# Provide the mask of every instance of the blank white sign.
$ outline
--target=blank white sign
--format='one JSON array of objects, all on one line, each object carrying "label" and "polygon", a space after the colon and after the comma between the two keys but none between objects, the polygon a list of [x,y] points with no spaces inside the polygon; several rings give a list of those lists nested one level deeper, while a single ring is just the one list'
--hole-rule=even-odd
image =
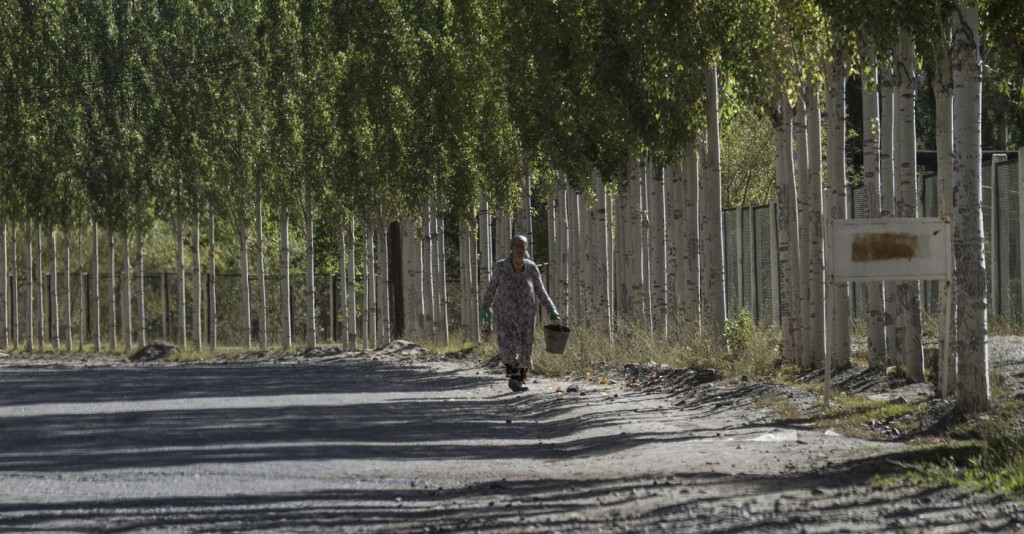
[{"label": "blank white sign", "polygon": [[947,279],[952,278],[951,229],[947,218],[891,218],[887,219],[851,219],[829,221],[831,241],[830,271],[833,282],[847,282],[858,281]]}]

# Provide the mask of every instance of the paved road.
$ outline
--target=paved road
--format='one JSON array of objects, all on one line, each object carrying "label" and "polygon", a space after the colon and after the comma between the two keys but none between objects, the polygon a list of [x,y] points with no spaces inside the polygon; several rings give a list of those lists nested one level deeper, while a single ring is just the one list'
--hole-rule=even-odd
[{"label": "paved road", "polygon": [[0,369],[0,531],[369,531],[392,532],[469,531],[638,531],[851,530],[1002,527],[1021,525],[1020,508],[1001,500],[938,494],[930,489],[896,488],[883,495],[867,484],[871,474],[853,459],[899,453],[899,448],[767,424],[767,415],[749,407],[737,409],[737,398],[707,399],[678,407],[665,397],[636,393],[620,387],[583,383],[583,394],[567,392],[570,382],[535,381],[527,394],[511,394],[498,376],[466,365],[354,356],[311,364],[221,365]]}]

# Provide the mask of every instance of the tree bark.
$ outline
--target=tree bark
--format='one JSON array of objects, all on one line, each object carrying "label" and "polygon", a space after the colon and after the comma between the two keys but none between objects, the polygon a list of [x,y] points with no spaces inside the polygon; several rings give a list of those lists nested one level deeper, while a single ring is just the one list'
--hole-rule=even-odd
[{"label": "tree bark", "polygon": [[808,146],[807,109],[806,103],[802,94],[794,110],[793,125],[793,136],[795,144],[796,166],[795,178],[797,185],[797,232],[799,255],[799,265],[795,272],[798,290],[800,324],[798,361],[801,368],[810,369],[814,367],[812,348],[811,291],[810,254],[810,210],[811,198],[810,191],[813,186],[810,181]]},{"label": "tree bark", "polygon": [[774,120],[774,133],[776,148],[776,188],[777,198],[776,221],[778,259],[779,299],[779,311],[782,333],[782,360],[792,363],[799,363],[799,310],[798,279],[794,269],[799,269],[799,254],[796,223],[796,194],[794,183],[791,142],[792,132],[792,109],[785,96],[779,96],[778,100],[780,108]]},{"label": "tree bark", "polygon": [[[100,324],[101,308],[100,275],[99,277],[100,257],[99,234],[98,224],[94,221],[92,225],[93,235],[93,309],[92,327],[93,333],[94,350],[99,353],[101,342],[101,328]],[[180,244],[180,227],[176,226],[178,240]]]},{"label": "tree bark", "polygon": [[423,316],[424,334],[428,334],[432,340],[436,340],[436,325],[434,321],[435,303],[434,249],[432,243],[434,236],[434,220],[431,214],[431,209],[429,206],[423,209],[422,220],[423,237],[421,241],[421,255],[423,263],[424,299],[424,312]]},{"label": "tree bark", "polygon": [[9,319],[8,315],[9,295],[8,289],[9,285],[8,258],[7,248],[8,236],[8,223],[4,220],[0,225],[0,348],[6,351],[9,347]]},{"label": "tree bark", "polygon": [[[862,53],[863,59],[862,71],[869,74],[862,75],[863,137],[863,179],[865,194],[866,214],[867,218],[878,218],[880,213],[880,190],[877,131],[879,119],[879,106],[877,92],[877,61],[875,49],[871,44],[864,44]],[[868,335],[869,363],[872,368],[882,368],[886,362],[883,288],[881,282],[867,282],[868,304]]]},{"label": "tree bark", "polygon": [[110,334],[110,348],[113,352],[117,347],[118,309],[117,288],[118,277],[116,267],[116,256],[115,235],[113,230],[108,230],[108,251],[109,257],[108,268],[108,284],[110,311],[109,336]]},{"label": "tree bark", "polygon": [[684,173],[684,214],[682,242],[684,249],[684,293],[685,297],[683,301],[684,321],[691,324],[699,329],[701,325],[700,303],[701,299],[701,280],[700,239],[699,172],[698,151],[695,145],[690,144],[685,150],[682,169]]},{"label": "tree bark", "polygon": [[283,204],[279,209],[280,251],[280,261],[281,279],[280,294],[281,298],[280,311],[281,342],[283,350],[290,350],[292,345],[291,314],[290,268],[289,221],[289,214],[287,209]]},{"label": "tree bark", "polygon": [[27,322],[29,334],[27,340],[26,350],[30,353],[35,349],[35,328],[34,324],[35,314],[34,295],[35,279],[32,224],[30,221],[26,226],[26,254],[28,290],[28,311]]},{"label": "tree bark", "polygon": [[138,224],[135,229],[136,247],[137,286],[138,290],[137,304],[138,308],[138,346],[141,348],[147,344],[146,327],[145,292],[144,265],[143,247],[144,245],[142,224]]},{"label": "tree bark", "polygon": [[[900,187],[895,204],[895,210],[900,218],[917,218],[917,185],[915,103],[917,82],[916,77],[916,58],[910,33],[902,29],[899,38],[898,59],[897,63],[899,129],[899,167],[898,172]],[[916,382],[925,381],[923,348],[921,342],[921,314],[919,282],[902,282],[897,287],[897,298],[900,303],[900,315],[905,321],[904,334],[901,346],[901,358],[906,367],[908,378]]]},{"label": "tree bark", "polygon": [[[952,190],[951,177],[953,173],[953,89],[952,70],[949,46],[947,42],[949,38],[944,28],[943,33],[934,42],[933,46],[936,59],[935,74],[932,80],[932,85],[936,100],[936,134],[938,217],[950,217],[952,213]],[[956,391],[956,354],[950,350],[944,350],[945,337],[939,335],[940,354],[950,354],[949,358],[940,368],[940,376],[938,382],[938,394],[946,399]],[[952,291],[940,291],[939,310],[947,310]],[[948,339],[952,342],[956,337],[954,332],[949,332]]]},{"label": "tree bark", "polygon": [[241,221],[236,223],[237,225],[236,229],[239,241],[239,250],[242,290],[241,288],[242,307],[241,320],[242,340],[247,350],[252,350],[252,321],[250,275],[248,244],[248,221]]},{"label": "tree bark", "polygon": [[355,241],[356,237],[355,228],[355,220],[350,216],[348,223],[347,234],[348,265],[349,273],[347,280],[348,287],[347,291],[349,300],[348,303],[348,313],[346,326],[349,336],[347,343],[349,349],[355,349],[355,338],[358,331],[357,313],[356,274],[356,264]]},{"label": "tree bark", "polygon": [[665,192],[665,176],[662,168],[651,168],[651,178],[648,183],[648,190],[650,221],[650,268],[652,315],[655,334],[668,338],[668,331],[669,304],[668,285],[667,245],[666,240],[667,234]]},{"label": "tree bark", "polygon": [[175,218],[175,226],[177,246],[176,254],[178,275],[178,329],[179,329],[177,337],[179,343],[181,344],[182,350],[186,350],[188,346],[186,306],[185,271],[184,258],[184,224],[180,215]]},{"label": "tree bark", "polygon": [[306,341],[309,348],[317,347],[317,333],[315,295],[314,230],[313,219],[315,204],[312,192],[307,188],[305,199],[305,241],[306,278],[305,282],[306,288]]},{"label": "tree bark", "polygon": [[436,272],[438,279],[437,285],[439,288],[439,298],[438,302],[439,306],[439,316],[434,317],[440,320],[439,328],[443,345],[447,346],[449,342],[448,301],[446,287],[446,282],[447,278],[445,260],[445,243],[444,234],[445,230],[443,214],[439,211],[437,215],[438,223],[437,221],[438,238],[436,242],[437,250],[436,258],[438,262],[438,266]]},{"label": "tree bark", "polygon": [[[879,152],[880,200],[879,213],[882,218],[890,218],[896,216],[895,205],[895,187],[896,165],[895,151],[897,146],[898,131],[895,127],[896,102],[895,75],[892,65],[880,66],[880,99]],[[895,325],[903,319],[897,293],[898,281],[883,281],[883,321],[885,326],[886,354],[887,365],[897,365],[902,363],[899,356],[901,354]]]},{"label": "tree bark", "polygon": [[[69,352],[73,350],[72,319],[71,273],[71,259],[70,230],[65,229],[63,236],[65,287],[64,297],[65,295],[65,349]],[[6,283],[6,276],[4,280]]]},{"label": "tree bark", "polygon": [[706,187],[702,196],[704,203],[700,208],[702,225],[704,262],[706,269],[706,281],[708,309],[707,330],[712,339],[722,340],[721,333],[725,325],[726,311],[725,294],[724,251],[722,231],[722,218],[720,144],[718,109],[718,94],[717,67],[712,67],[707,74],[707,99],[705,103],[705,111],[707,119],[707,149],[704,163],[705,181],[702,185]]},{"label": "tree bark", "polygon": [[256,261],[258,292],[258,310],[257,310],[259,330],[259,342],[261,350],[267,350],[268,344],[268,315],[266,289],[266,274],[264,250],[263,211],[262,190],[257,193],[256,208]]},{"label": "tree bark", "polygon": [[201,268],[200,227],[200,217],[198,211],[194,215],[192,230],[192,239],[191,248],[192,256],[193,304],[192,312],[193,334],[193,338],[196,350],[203,350],[203,298]]},{"label": "tree bark", "polygon": [[[828,189],[827,202],[828,216],[830,220],[843,220],[847,218],[845,147],[846,123],[846,96],[845,89],[848,54],[844,51],[835,51],[827,72],[826,110],[827,142],[827,169]],[[850,346],[849,283],[829,284],[830,291],[827,300],[831,317],[828,323],[828,353],[839,369],[850,363],[851,353]],[[832,246],[830,241],[826,240],[826,247]]]},{"label": "tree bark", "polygon": [[819,99],[817,89],[810,89],[807,96],[806,121],[808,128],[808,156],[809,160],[808,205],[808,261],[810,307],[808,320],[811,324],[810,352],[812,367],[820,367],[826,354],[825,342],[826,332],[826,325],[824,321],[824,310],[825,304],[822,211],[822,192],[821,123]]},{"label": "tree bark", "polygon": [[986,271],[983,250],[981,195],[981,108],[982,64],[980,52],[978,8],[976,2],[958,2],[953,11],[953,48],[952,57],[955,115],[953,170],[955,275],[957,301],[958,407],[965,412],[985,411],[990,405],[989,357],[987,343],[987,314]]},{"label": "tree bark", "polygon": [[127,229],[122,235],[124,248],[124,254],[121,277],[122,323],[122,335],[126,353],[131,351],[133,335],[132,326],[131,299],[131,243]]},{"label": "tree bark", "polygon": [[612,313],[610,299],[610,278],[608,269],[609,263],[608,221],[607,219],[609,203],[606,188],[600,176],[595,171],[591,177],[596,199],[592,211],[594,215],[592,237],[594,245],[591,265],[597,289],[595,319],[599,329],[609,336],[612,336]]},{"label": "tree bark", "polygon": [[209,232],[209,286],[207,298],[208,304],[209,321],[208,325],[210,349],[215,351],[218,347],[217,301],[216,284],[217,280],[215,247],[216,237],[216,215],[211,207],[209,218],[210,223]]}]

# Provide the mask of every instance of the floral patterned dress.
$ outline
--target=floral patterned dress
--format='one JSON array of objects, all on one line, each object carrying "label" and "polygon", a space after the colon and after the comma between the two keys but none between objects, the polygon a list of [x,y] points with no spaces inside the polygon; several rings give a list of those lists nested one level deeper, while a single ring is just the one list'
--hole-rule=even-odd
[{"label": "floral patterned dress", "polygon": [[554,305],[544,286],[539,269],[535,263],[528,259],[524,260],[525,264],[522,271],[516,271],[510,256],[497,263],[489,282],[482,303],[484,307],[490,309],[493,303],[495,326],[500,359],[502,363],[517,368],[532,369],[532,355],[538,307],[538,303],[550,310]]}]

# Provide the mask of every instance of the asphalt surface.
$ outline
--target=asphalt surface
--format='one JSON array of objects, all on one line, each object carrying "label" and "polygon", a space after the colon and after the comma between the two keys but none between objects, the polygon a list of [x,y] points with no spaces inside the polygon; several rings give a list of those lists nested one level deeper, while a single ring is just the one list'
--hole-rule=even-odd
[{"label": "asphalt surface", "polygon": [[0,531],[321,532],[512,532],[853,531],[962,531],[1023,528],[1021,503],[967,492],[903,487],[880,489],[870,483],[875,469],[864,461],[899,456],[902,447],[771,425],[771,415],[727,396],[673,404],[665,398],[605,383],[533,380],[529,392],[513,394],[499,375],[469,364],[359,354],[319,361],[264,364],[19,367],[0,369]]}]

